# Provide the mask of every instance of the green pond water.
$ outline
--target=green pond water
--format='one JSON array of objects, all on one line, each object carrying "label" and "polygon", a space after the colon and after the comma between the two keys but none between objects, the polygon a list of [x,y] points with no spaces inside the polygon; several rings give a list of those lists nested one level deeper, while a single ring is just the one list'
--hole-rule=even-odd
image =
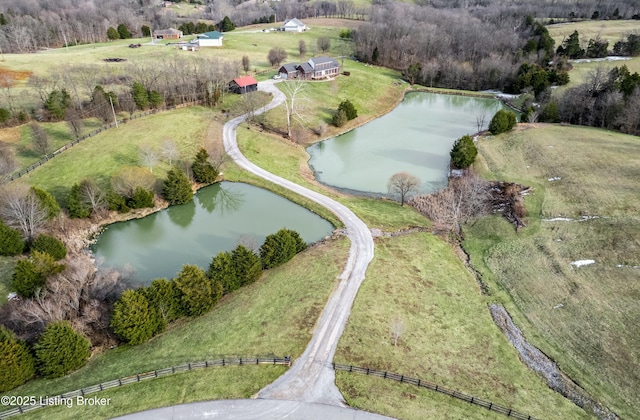
[{"label": "green pond water", "polygon": [[143,218],[112,224],[98,237],[92,249],[99,263],[112,267],[130,267],[135,270],[135,278],[137,283],[148,284],[155,278],[163,277],[172,278],[186,264],[195,264],[206,269],[213,256],[222,251],[230,251],[239,243],[261,246],[266,236],[284,227],[295,230],[309,243],[317,241],[332,233],[333,225],[312,212],[278,195],[257,187],[240,183],[223,182],[201,189],[195,196],[193,201],[184,205],[174,206]]},{"label": "green pond water", "polygon": [[319,181],[338,188],[380,195],[387,194],[387,182],[392,175],[399,172],[407,172],[421,179],[421,192],[427,193],[445,187],[447,179],[450,150],[455,140],[466,134],[472,134],[478,131],[477,120],[484,118],[484,130],[497,110],[508,108],[499,100],[439,94],[412,92],[391,112],[363,126],[337,137],[309,146],[307,150],[311,157],[309,163]]}]

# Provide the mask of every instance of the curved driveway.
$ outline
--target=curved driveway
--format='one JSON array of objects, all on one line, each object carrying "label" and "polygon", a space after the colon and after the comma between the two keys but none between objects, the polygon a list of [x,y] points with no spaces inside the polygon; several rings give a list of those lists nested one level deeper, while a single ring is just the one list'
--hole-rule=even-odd
[{"label": "curved driveway", "polygon": [[[223,138],[225,150],[237,165],[250,172],[318,203],[331,211],[345,224],[351,244],[348,261],[340,277],[340,281],[330,297],[319,319],[310,342],[302,355],[284,375],[258,393],[258,398],[287,400],[345,406],[343,398],[335,385],[335,373],[331,366],[337,344],[346,324],[355,296],[365,276],[366,269],[373,257],[374,249],[373,239],[369,228],[348,208],[332,199],[275,175],[251,163],[239,150],[236,139],[236,129],[247,117],[241,116],[226,122],[223,131]],[[273,101],[255,113],[262,113],[281,105],[285,99],[285,95],[275,87],[274,81],[259,82],[259,90],[273,94]]]}]

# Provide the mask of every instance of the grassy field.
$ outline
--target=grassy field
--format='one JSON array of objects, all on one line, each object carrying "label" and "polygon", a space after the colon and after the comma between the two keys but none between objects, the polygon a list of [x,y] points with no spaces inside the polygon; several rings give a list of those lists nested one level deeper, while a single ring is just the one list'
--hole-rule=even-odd
[{"label": "grassy field", "polygon": [[626,35],[635,31],[640,31],[640,22],[635,20],[589,20],[587,21],[560,23],[547,26],[550,36],[554,39],[556,47],[560,46],[564,39],[568,38],[573,32],[577,30],[580,36],[580,40],[585,46],[590,39],[595,39],[598,35],[601,39],[609,41],[609,49],[613,49],[614,43],[626,37]]},{"label": "grassy field", "polygon": [[11,257],[0,256],[0,306],[7,301],[7,296],[10,291],[10,285],[11,277],[15,263],[15,259]]},{"label": "grassy field", "polygon": [[[582,410],[548,388],[544,382],[521,363],[515,350],[493,323],[486,305],[488,300],[480,294],[478,284],[447,243],[428,233],[417,233],[403,236],[376,240],[376,257],[359,292],[349,321],[336,353],[336,362],[387,370],[426,380],[509,407],[538,418],[588,418]],[[345,373],[338,376],[338,384],[345,393],[349,403],[357,407],[404,419],[441,418],[452,409],[447,418],[480,418],[489,412],[482,408],[436,396],[436,392],[424,392],[403,384],[390,385],[381,380]],[[390,332],[397,319],[403,323],[403,331],[396,347]]]},{"label": "grassy field", "polygon": [[[640,399],[637,390],[640,379],[640,336],[636,333],[640,315],[638,273],[640,247],[640,187],[637,182],[640,169],[640,144],[637,138],[607,131],[578,127],[542,126],[480,141],[479,167],[487,178],[513,180],[533,187],[533,192],[526,200],[529,215],[527,219],[528,227],[517,233],[501,217],[486,218],[465,229],[465,248],[471,255],[473,266],[482,273],[494,297],[505,304],[530,341],[559,363],[560,367],[591,394],[623,418],[633,418],[640,410]],[[572,261],[595,259],[595,264],[579,267],[571,266]],[[575,221],[544,221],[556,217],[571,218]],[[593,216],[598,218],[578,221]]]},{"label": "grassy field", "polygon": [[[146,343],[135,347],[123,346],[93,357],[86,366],[70,375],[57,379],[32,381],[10,392],[14,395],[52,395],[124,376],[194,361],[217,359],[224,356],[289,355],[295,358],[301,354],[307,343],[317,318],[324,306],[347,257],[349,242],[345,239],[338,239],[311,248],[283,266],[267,271],[261,280],[224,298],[213,311],[193,320],[184,320],[173,325],[170,329]],[[146,384],[125,388],[134,392],[141,392],[138,397],[145,400],[148,392]],[[203,388],[201,393],[191,395],[192,400],[213,398],[208,394],[209,389]],[[185,394],[176,393],[177,400],[164,400],[163,406],[181,402]],[[245,379],[234,377],[240,383],[244,383]],[[202,372],[217,372],[212,369]]]},{"label": "grassy field", "polygon": [[205,400],[224,399],[239,399],[248,398],[283,374],[286,368],[281,366],[230,366],[189,372],[152,380],[139,384],[132,384],[91,395],[100,398],[110,398],[109,404],[104,406],[79,406],[75,405],[70,409],[65,406],[50,407],[32,412],[20,417],[29,420],[41,419],[74,420],[79,418],[86,419],[107,419],[135,412],[177,404],[181,404]]}]

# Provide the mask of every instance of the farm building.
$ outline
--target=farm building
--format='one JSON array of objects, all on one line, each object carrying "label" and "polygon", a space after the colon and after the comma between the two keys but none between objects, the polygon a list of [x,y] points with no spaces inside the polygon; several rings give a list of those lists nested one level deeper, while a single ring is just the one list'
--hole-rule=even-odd
[{"label": "farm building", "polygon": [[278,71],[279,76],[283,79],[293,79],[297,78],[298,74],[298,68],[297,70],[298,65],[292,63],[288,63],[281,66]]},{"label": "farm building", "polygon": [[192,42],[199,44],[200,47],[215,46],[222,46],[223,34],[217,31],[211,31],[201,34],[197,35],[197,39]]},{"label": "farm building", "polygon": [[156,39],[179,39],[183,37],[183,31],[178,30],[174,28],[171,28],[167,29],[157,30],[153,32],[153,37]]},{"label": "farm building", "polygon": [[281,27],[281,31],[294,32],[302,32],[307,30],[307,29],[306,25],[296,18],[292,18],[294,19],[287,19]]},{"label": "farm building", "polygon": [[330,77],[336,77],[339,73],[339,64],[335,59],[325,56],[319,56],[321,57],[310,58],[307,62],[302,64],[297,67],[298,73],[298,77],[307,80],[323,79]]},{"label": "farm building", "polygon": [[233,79],[229,84],[229,90],[235,93],[242,94],[249,92],[257,91],[258,87],[258,83],[253,76],[246,76]]},{"label": "farm building", "polygon": [[184,43],[186,44],[182,44],[178,45],[178,49],[185,51],[198,51],[200,47],[196,44],[192,43]]}]

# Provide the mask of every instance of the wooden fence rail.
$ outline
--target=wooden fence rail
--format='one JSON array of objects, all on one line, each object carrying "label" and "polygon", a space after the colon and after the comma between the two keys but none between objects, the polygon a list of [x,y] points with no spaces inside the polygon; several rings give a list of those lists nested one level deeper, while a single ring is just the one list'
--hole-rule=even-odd
[{"label": "wooden fence rail", "polygon": [[290,357],[270,357],[266,358],[256,357],[251,358],[241,357],[236,357],[207,361],[202,361],[184,364],[137,374],[131,376],[120,378],[61,394],[55,397],[48,397],[41,401],[36,396],[34,404],[17,406],[5,411],[0,412],[0,419],[4,419],[48,406],[47,401],[58,401],[71,398],[81,397],[112,388],[123,386],[128,384],[147,380],[182,372],[218,366],[245,365],[256,365],[265,364],[290,366],[291,361]]},{"label": "wooden fence rail", "polygon": [[331,363],[334,370],[358,373],[373,376],[377,376],[385,379],[389,379],[433,390],[450,396],[485,408],[505,415],[509,417],[513,417],[522,420],[536,420],[532,416],[520,413],[510,408],[506,407],[472,396],[426,381],[389,372],[375,370],[368,368]]},{"label": "wooden fence rail", "polygon": [[[84,140],[92,137],[108,129],[116,127],[116,123],[108,123],[102,127],[94,130],[84,135],[65,145],[53,152],[48,154],[39,161],[31,165],[0,180],[0,183],[13,181],[27,174],[56,156]],[[204,101],[195,101],[157,109],[145,111],[131,116],[130,118],[118,120],[118,124],[124,123],[128,120],[131,120],[154,114],[158,112],[178,109],[190,106],[202,104]]]}]

